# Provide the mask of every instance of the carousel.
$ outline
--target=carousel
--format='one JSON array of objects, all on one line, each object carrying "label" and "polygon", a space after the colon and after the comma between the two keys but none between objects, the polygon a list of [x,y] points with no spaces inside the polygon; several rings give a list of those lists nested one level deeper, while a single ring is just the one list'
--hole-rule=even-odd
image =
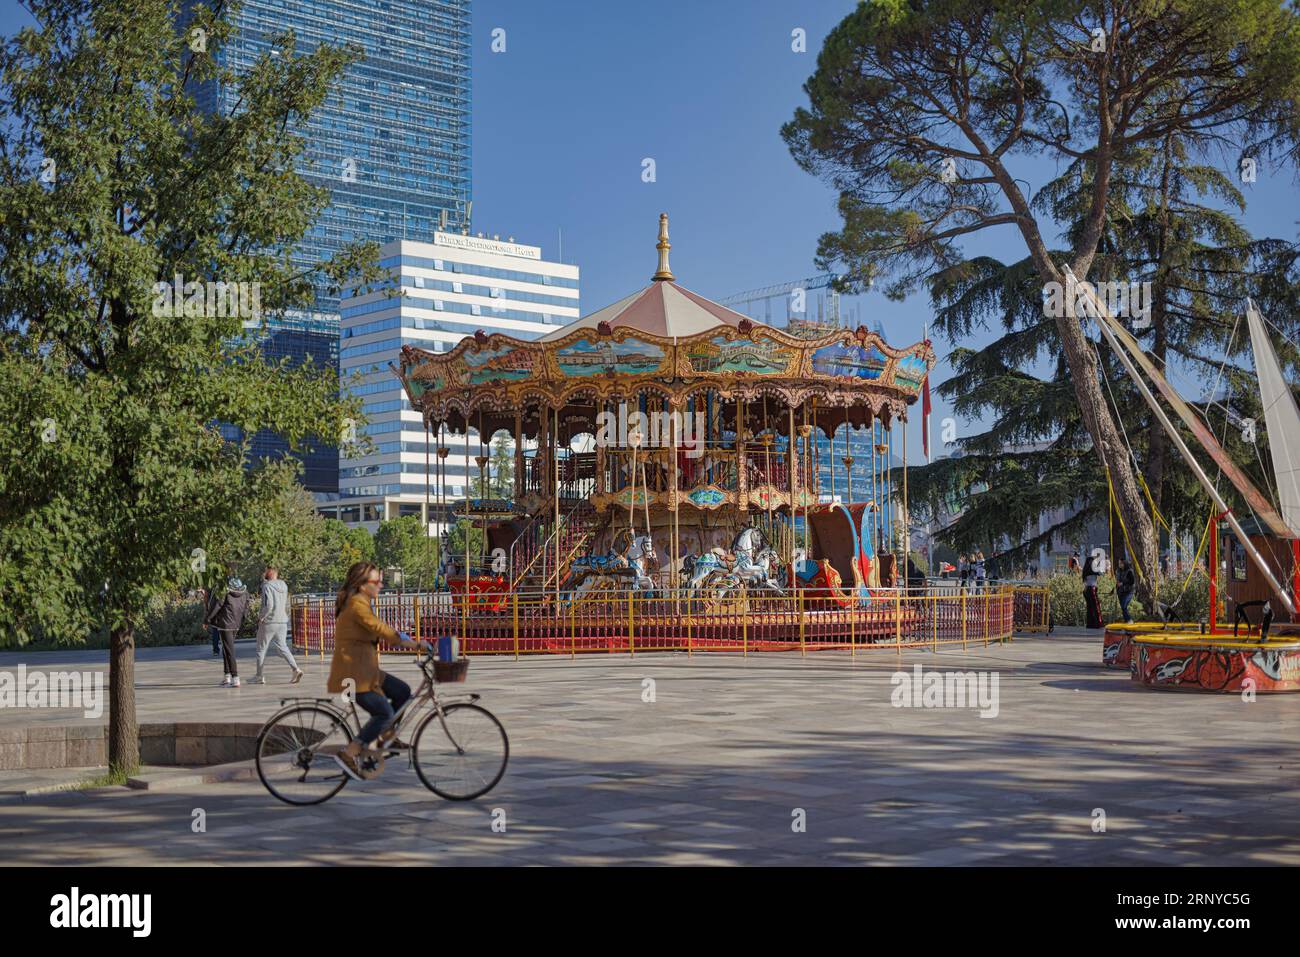
[{"label": "carousel", "polygon": [[[594,608],[637,600],[642,621],[685,630],[743,599],[752,610],[766,600],[798,601],[799,616],[862,612],[852,624],[862,634],[897,634],[900,604],[881,600],[898,582],[907,499],[894,438],[936,357],[928,341],[895,350],[873,332],[821,326],[793,333],[754,321],[678,285],[669,266],[668,216],[659,216],[658,267],[647,287],[534,341],[480,331],[445,354],[404,346],[397,372],[436,452],[430,495],[464,529],[454,549],[444,533],[440,575],[459,617],[463,641],[500,634],[504,616],[586,616]],[[494,494],[447,503],[448,435],[477,438],[478,488]]]}]

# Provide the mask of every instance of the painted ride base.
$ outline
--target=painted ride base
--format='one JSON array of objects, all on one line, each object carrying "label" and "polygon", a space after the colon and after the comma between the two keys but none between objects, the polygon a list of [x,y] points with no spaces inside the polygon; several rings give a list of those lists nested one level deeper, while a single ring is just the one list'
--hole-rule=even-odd
[{"label": "painted ride base", "polygon": [[1158,624],[1107,627],[1107,637],[1115,629],[1114,645],[1119,648],[1126,640],[1129,647],[1129,669],[1132,680],[1152,689],[1236,693],[1244,692],[1273,693],[1300,691],[1300,632],[1292,626],[1275,626],[1265,643],[1246,635],[1244,628],[1235,639],[1230,629],[1216,634],[1202,634],[1198,626],[1170,626],[1166,628]]}]

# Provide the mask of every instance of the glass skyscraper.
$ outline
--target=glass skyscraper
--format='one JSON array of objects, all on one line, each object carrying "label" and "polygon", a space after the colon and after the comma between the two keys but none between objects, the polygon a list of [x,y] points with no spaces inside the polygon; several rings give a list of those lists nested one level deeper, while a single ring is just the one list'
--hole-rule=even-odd
[{"label": "glass skyscraper", "polygon": [[[346,69],[319,110],[297,131],[308,140],[299,171],[310,183],[330,189],[331,202],[294,252],[295,265],[308,270],[351,242],[428,237],[444,223],[454,228],[466,225],[471,195],[470,84],[470,0],[244,0],[238,12],[233,36],[213,54],[228,68],[242,74],[262,55],[277,55],[271,40],[288,29],[294,31],[297,55],[305,55],[321,44],[360,46],[364,57]],[[318,287],[314,313],[271,322],[263,341],[275,357],[312,355],[316,364],[338,368],[339,297]],[[324,448],[304,458],[304,484],[314,491],[337,492],[337,451]],[[195,91],[201,107],[229,112],[235,108],[238,91],[208,86]],[[254,455],[284,455],[286,443],[268,434],[254,439]]]}]

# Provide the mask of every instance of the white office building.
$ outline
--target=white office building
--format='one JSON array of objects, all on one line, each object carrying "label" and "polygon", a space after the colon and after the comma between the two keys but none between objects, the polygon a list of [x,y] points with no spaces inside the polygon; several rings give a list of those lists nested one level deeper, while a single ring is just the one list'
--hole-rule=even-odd
[{"label": "white office building", "polygon": [[[431,242],[395,241],[381,247],[380,263],[400,286],[403,298],[392,298],[389,289],[374,289],[361,296],[346,296],[341,302],[339,365],[342,388],[362,398],[367,423],[356,427],[358,440],[368,435],[374,446],[372,454],[349,459],[346,448],[340,452],[339,499],[319,504],[321,513],[374,530],[381,520],[416,514],[440,531],[442,515],[426,514],[426,439],[420,414],[411,408],[395,371],[403,345],[444,352],[477,331],[503,332],[519,338],[537,338],[579,318],[579,267],[542,260],[540,247],[455,233],[437,232]],[[478,468],[473,459],[481,451],[477,434],[445,437],[451,450],[445,465],[448,502],[467,495]],[[436,498],[437,436],[432,436],[429,479]],[[358,371],[362,376],[356,384],[350,381]]]}]

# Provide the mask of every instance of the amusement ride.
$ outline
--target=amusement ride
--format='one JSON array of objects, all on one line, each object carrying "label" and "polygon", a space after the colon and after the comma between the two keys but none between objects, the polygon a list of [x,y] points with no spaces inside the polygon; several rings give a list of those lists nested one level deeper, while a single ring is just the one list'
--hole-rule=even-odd
[{"label": "amusement ride", "polygon": [[[669,265],[668,216],[659,216],[658,266],[648,286],[534,341],[479,331],[443,354],[406,345],[396,370],[435,450],[429,494],[432,503],[476,531],[454,552],[443,534],[440,576],[449,600],[427,611],[429,628],[455,625],[467,650],[491,650],[524,632],[600,642],[621,640],[630,615],[646,634],[730,637],[752,624],[777,643],[807,637],[810,628],[856,641],[912,640],[918,612],[901,601],[906,515],[906,437],[902,438],[903,469],[896,468],[895,438],[936,359],[929,340],[894,349],[875,332],[812,325],[784,330],[755,321],[678,285]],[[479,489],[502,488],[489,446],[502,431],[513,445],[507,496],[468,498],[447,504],[448,435],[478,436]],[[1002,605],[984,615],[1006,618]]]}]

